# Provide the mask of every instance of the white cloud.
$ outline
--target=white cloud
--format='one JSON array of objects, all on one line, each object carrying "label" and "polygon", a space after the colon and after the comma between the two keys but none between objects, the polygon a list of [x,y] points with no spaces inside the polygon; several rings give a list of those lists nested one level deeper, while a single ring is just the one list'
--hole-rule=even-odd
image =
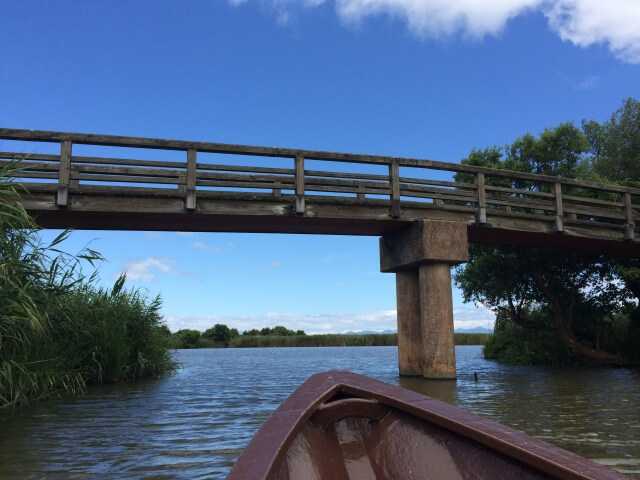
[{"label": "white cloud", "polygon": [[481,327],[493,330],[495,321],[495,313],[480,303],[475,305],[469,304],[464,304],[455,308],[453,312],[455,329],[468,329],[477,327]]},{"label": "white cloud", "polygon": [[196,241],[191,244],[192,247],[205,251],[207,251],[217,253],[221,253],[222,249],[219,247],[215,245],[210,245],[202,243],[203,242]]},{"label": "white cloud", "polygon": [[[244,316],[224,316],[186,317],[171,315],[165,317],[166,323],[173,332],[185,328],[203,331],[218,323],[225,324],[240,331],[282,325],[293,330],[303,329],[307,334],[320,333],[345,333],[349,331],[374,331],[397,330],[397,312],[393,310],[349,314],[321,314],[317,315],[268,313],[260,315]],[[454,328],[467,328],[482,327],[492,329],[495,316],[491,311],[481,305],[477,308],[472,305],[464,305],[454,311]]]},{"label": "white cloud", "polygon": [[348,331],[360,331],[365,330],[380,331],[396,329],[396,311],[369,312],[358,314],[322,314],[318,315],[300,314],[290,314],[268,313],[260,315],[246,316],[218,316],[196,317],[166,316],[165,320],[169,328],[174,332],[183,328],[189,328],[203,331],[217,323],[222,323],[241,331],[281,325],[294,330],[302,329],[307,333],[344,333]]},{"label": "white cloud", "polygon": [[[399,19],[405,23],[412,34],[421,38],[440,38],[458,35],[478,39],[491,35],[498,36],[511,19],[532,12],[541,12],[548,20],[550,28],[564,40],[582,48],[605,43],[616,58],[627,63],[640,63],[640,0],[521,0],[333,0],[337,16],[346,24],[358,24],[370,17],[384,15]],[[327,0],[260,0],[261,4],[266,5],[275,10],[278,24],[289,25],[295,17],[294,10],[302,8],[309,10],[324,4]],[[229,0],[230,5],[237,6],[249,3],[245,0]]]},{"label": "white cloud", "polygon": [[509,20],[532,8],[540,5],[545,0],[495,0],[489,1],[465,0],[336,0],[336,10],[341,19],[349,23],[359,22],[366,17],[376,15],[388,15],[400,18],[406,22],[411,32],[420,37],[428,37],[437,38],[458,33],[475,38],[481,38],[488,34],[493,35],[499,34]]},{"label": "white cloud", "polygon": [[595,44],[606,43],[609,49],[618,59],[630,63],[640,63],[640,2],[636,0],[553,0],[545,12],[551,27],[562,39],[582,47],[588,47]]},{"label": "white cloud", "polygon": [[124,270],[126,274],[127,280],[134,281],[138,280],[147,281],[153,281],[158,273],[185,277],[193,276],[195,275],[173,269],[173,266],[176,262],[172,259],[164,257],[150,257],[143,260],[137,260],[126,264]]}]

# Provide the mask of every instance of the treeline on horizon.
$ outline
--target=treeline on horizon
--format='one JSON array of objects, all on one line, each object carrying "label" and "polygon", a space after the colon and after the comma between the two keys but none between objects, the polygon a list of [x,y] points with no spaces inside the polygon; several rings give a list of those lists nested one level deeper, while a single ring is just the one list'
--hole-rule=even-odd
[{"label": "treeline on horizon", "polygon": [[[192,329],[182,329],[172,334],[167,327],[164,334],[170,335],[170,344],[176,349],[211,348],[252,348],[275,347],[317,347],[340,346],[397,346],[397,333],[385,334],[368,333],[364,334],[318,334],[308,335],[302,330],[290,330],[283,326],[265,327],[260,330],[254,329],[246,331],[240,334],[238,330],[223,324],[216,324],[203,332]],[[491,335],[479,333],[455,333],[455,345],[484,345]]]}]

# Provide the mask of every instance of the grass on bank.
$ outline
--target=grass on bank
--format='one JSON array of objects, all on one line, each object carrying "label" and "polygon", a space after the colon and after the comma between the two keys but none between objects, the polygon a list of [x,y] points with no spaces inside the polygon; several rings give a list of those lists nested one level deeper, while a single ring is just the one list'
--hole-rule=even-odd
[{"label": "grass on bank", "polygon": [[[278,336],[274,335],[242,335],[233,337],[226,344],[214,341],[202,336],[197,337],[194,330],[190,343],[174,343],[174,348],[254,348],[277,347],[316,347],[339,346],[397,346],[397,334],[331,334]],[[455,333],[455,345],[484,345],[491,335],[484,334]]]},{"label": "grass on bank", "polygon": [[154,376],[175,370],[169,344],[170,338],[162,324],[159,298],[148,299],[137,290],[124,290],[125,277],[119,278],[111,289],[98,287],[96,272],[88,276],[82,272],[82,264],[87,263],[92,267],[103,258],[98,253],[88,248],[73,256],[60,249],[70,233],[66,230],[50,243],[43,243],[37,226],[19,202],[18,187],[12,181],[19,171],[14,163],[0,167],[0,409],[18,409],[34,402],[55,396],[83,393],[87,384],[129,380],[134,378]]}]

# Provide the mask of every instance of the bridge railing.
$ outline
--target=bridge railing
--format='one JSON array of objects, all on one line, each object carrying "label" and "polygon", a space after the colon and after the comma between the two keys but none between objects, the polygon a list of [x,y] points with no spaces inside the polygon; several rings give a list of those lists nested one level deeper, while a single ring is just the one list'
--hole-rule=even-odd
[{"label": "bridge railing", "polygon": [[[267,201],[290,201],[292,210],[299,215],[307,214],[308,202],[331,202],[337,205],[355,205],[386,206],[391,218],[401,218],[403,211],[430,208],[472,213],[479,224],[487,223],[491,216],[550,221],[557,231],[563,231],[566,225],[583,225],[619,229],[627,239],[635,239],[635,224],[640,218],[640,190],[619,186],[428,160],[278,148],[86,134],[80,134],[0,128],[0,137],[20,148],[13,151],[0,152],[0,164],[21,159],[22,172],[19,179],[31,193],[49,192],[54,194],[56,206],[63,208],[70,204],[73,194],[167,196],[183,198],[185,210],[197,210],[198,199],[215,198],[259,199]],[[55,152],[41,153],[43,144],[57,145]],[[114,155],[118,148],[138,158]],[[80,146],[82,155],[72,151]]]}]

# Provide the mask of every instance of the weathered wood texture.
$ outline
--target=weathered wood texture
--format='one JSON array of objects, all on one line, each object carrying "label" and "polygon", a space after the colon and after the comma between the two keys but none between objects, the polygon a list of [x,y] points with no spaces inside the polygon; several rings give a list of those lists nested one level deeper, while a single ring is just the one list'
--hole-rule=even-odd
[{"label": "weathered wood texture", "polygon": [[455,346],[450,264],[444,263],[425,263],[419,267],[420,304],[421,308],[421,320],[423,335],[423,377],[437,379],[456,379]]},{"label": "weathered wood texture", "polygon": [[420,290],[418,269],[410,271],[404,271],[396,273],[397,321],[398,343],[398,358],[399,374],[407,376],[423,376],[423,360],[424,348],[420,302]]},{"label": "weathered wood texture", "polygon": [[466,261],[468,257],[468,242],[466,226],[462,223],[445,221],[421,220],[406,228],[386,235],[380,239],[380,263],[382,272],[396,272],[399,374],[404,375],[421,375],[427,378],[456,379],[454,332],[450,266]]},{"label": "weathered wood texture", "polygon": [[415,222],[410,226],[384,236],[380,239],[380,263],[382,272],[396,272],[415,268],[424,263],[446,262],[452,265],[468,262],[468,248],[467,229],[465,223],[437,220],[424,219]]},{"label": "weathered wood texture", "polygon": [[[291,149],[156,139],[0,128],[3,147],[14,146],[14,152],[0,153],[0,163],[19,160],[24,168],[18,180],[26,186],[25,206],[45,219],[51,227],[95,228],[98,219],[108,228],[119,228],[117,219],[124,214],[137,215],[138,229],[156,229],[156,222],[144,223],[152,217],[140,215],[137,207],[141,202],[159,214],[177,213],[175,209],[163,210],[167,200],[182,200],[180,211],[186,214],[180,229],[228,230],[227,225],[236,225],[232,217],[251,217],[239,231],[259,231],[287,223],[286,231],[315,232],[314,224],[322,224],[322,233],[380,235],[420,219],[443,219],[466,223],[470,226],[579,237],[631,244],[625,250],[640,252],[636,225],[640,217],[640,190],[576,180],[426,160]],[[94,212],[96,220],[85,226],[76,212]],[[334,218],[351,218],[352,222],[337,222],[332,230],[330,221]],[[55,146],[44,154],[46,143]],[[160,228],[173,229],[172,223]],[[127,151],[120,159],[118,152]]]}]

